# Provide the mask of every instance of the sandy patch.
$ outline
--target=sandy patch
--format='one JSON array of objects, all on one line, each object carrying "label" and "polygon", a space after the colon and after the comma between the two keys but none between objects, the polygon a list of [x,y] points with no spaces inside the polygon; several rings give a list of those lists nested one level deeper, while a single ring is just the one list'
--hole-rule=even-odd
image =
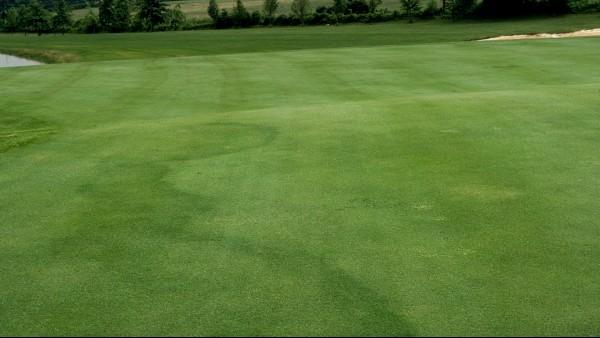
[{"label": "sandy patch", "polygon": [[29,66],[40,65],[41,63],[39,62],[23,58],[5,54],[0,53],[0,68],[5,67],[14,67]]},{"label": "sandy patch", "polygon": [[537,39],[552,39],[559,38],[582,37],[589,37],[600,36],[600,27],[595,29],[583,30],[573,32],[561,33],[553,33],[555,34],[547,33],[530,34],[516,35],[511,35],[501,36],[489,38],[478,40],[479,41],[497,41],[514,40]]}]

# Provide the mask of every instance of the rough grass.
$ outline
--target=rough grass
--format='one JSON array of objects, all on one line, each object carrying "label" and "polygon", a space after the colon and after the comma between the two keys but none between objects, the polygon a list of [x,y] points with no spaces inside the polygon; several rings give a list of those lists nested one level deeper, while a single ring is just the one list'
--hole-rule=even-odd
[{"label": "rough grass", "polygon": [[47,50],[42,49],[22,48],[1,48],[0,53],[2,53],[17,56],[32,60],[36,60],[45,63],[61,63],[76,62],[80,59],[77,55],[63,51]]},{"label": "rough grass", "polygon": [[[436,25],[358,26],[336,31],[337,45],[328,28],[99,36],[41,37],[0,36],[0,45],[68,51],[88,62],[0,70],[0,134],[39,128],[55,128],[50,136],[0,153],[0,335],[597,335],[600,331],[600,201],[600,152],[600,75],[598,38],[500,42],[434,42],[478,35],[461,25],[446,25],[442,36]],[[247,39],[280,35],[279,51],[265,52]],[[387,29],[414,32],[419,26],[424,35],[394,46]],[[217,43],[224,35],[246,43],[233,49]],[[289,38],[307,42],[297,50],[282,41]],[[372,36],[371,45],[341,32]],[[538,20],[505,30],[544,25]],[[355,41],[360,47],[336,48]]]}]

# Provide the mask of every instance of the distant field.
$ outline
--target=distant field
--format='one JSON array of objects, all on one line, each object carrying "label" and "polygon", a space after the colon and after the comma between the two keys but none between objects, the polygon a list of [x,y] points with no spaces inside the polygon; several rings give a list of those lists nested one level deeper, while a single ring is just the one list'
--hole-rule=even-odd
[{"label": "distant field", "polygon": [[600,334],[600,129],[600,38],[483,42],[471,40],[494,35],[550,31],[566,31],[600,26],[597,14],[546,19],[477,23],[429,22],[182,32],[80,35],[0,35],[0,51],[65,63],[0,70],[0,336],[110,336],[139,335],[232,336],[323,335],[346,336],[596,336]]},{"label": "distant field", "polygon": [[[173,1],[168,1],[169,7],[181,6],[181,10],[190,18],[199,18],[208,19],[207,8],[209,0],[177,0]],[[262,11],[263,5],[263,0],[244,0],[243,3],[249,11]],[[279,0],[278,14],[289,14],[292,0]],[[386,8],[390,10],[400,10],[400,0],[383,0],[381,8]],[[310,3],[313,10],[321,6],[329,6],[332,4],[332,0],[311,0]],[[235,5],[235,0],[221,0],[217,2],[220,8],[231,9]],[[78,9],[73,11],[75,18],[82,18],[90,9]],[[92,9],[96,12],[96,8]],[[424,4],[428,2],[423,1]]]}]

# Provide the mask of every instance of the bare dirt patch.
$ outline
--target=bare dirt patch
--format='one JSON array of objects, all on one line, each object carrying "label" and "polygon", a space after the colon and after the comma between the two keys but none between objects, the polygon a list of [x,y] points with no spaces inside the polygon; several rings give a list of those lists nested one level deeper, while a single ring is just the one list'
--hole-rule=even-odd
[{"label": "bare dirt patch", "polygon": [[563,33],[543,33],[533,34],[511,35],[500,36],[478,40],[479,41],[498,41],[515,40],[538,39],[551,39],[560,38],[583,37],[589,37],[600,36],[600,28],[595,29],[581,30],[579,31]]}]

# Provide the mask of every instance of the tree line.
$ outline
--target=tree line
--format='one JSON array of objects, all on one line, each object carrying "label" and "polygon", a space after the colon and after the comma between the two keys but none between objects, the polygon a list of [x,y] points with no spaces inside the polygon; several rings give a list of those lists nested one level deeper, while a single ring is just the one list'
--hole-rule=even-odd
[{"label": "tree line", "polygon": [[262,11],[249,12],[245,7],[242,0],[237,0],[232,10],[220,9],[216,0],[210,0],[207,11],[215,28],[248,27],[262,25],[266,26],[271,25],[283,26],[288,25],[306,25],[332,24],[357,22],[369,23],[405,19],[412,23],[417,18],[424,19],[440,17],[456,20],[465,19],[483,19],[507,17],[542,15],[560,15],[574,12],[595,11],[600,11],[600,0],[441,0],[399,0],[400,10],[391,11],[385,8],[380,8],[383,0],[331,0],[330,6],[320,6],[313,10],[311,6],[310,0],[292,0],[290,14],[276,14],[279,4],[278,0],[264,0]]},{"label": "tree line", "polygon": [[278,13],[279,0],[263,0],[262,11],[248,11],[242,0],[236,0],[232,9],[220,8],[216,0],[210,0],[207,9],[210,21],[187,18],[178,5],[170,9],[163,0],[98,0],[98,9],[97,13],[90,8],[84,17],[74,21],[70,3],[66,0],[45,0],[45,4],[37,0],[21,0],[26,2],[6,8],[0,8],[0,31],[33,33],[37,34],[77,32],[82,33],[180,30],[185,29],[253,27],[251,26],[280,26],[333,24],[357,22],[369,23],[405,19],[411,22],[419,18],[447,17],[453,19],[503,17],[531,15],[554,15],[568,13],[574,11],[600,11],[600,0],[441,0],[399,0],[400,10],[391,11],[381,7],[382,0],[331,0],[331,4],[313,9],[309,0],[292,0],[290,14]]},{"label": "tree line", "polygon": [[49,33],[65,33],[69,32],[88,33],[96,33],[105,32],[109,33],[135,31],[177,30],[183,28],[187,19],[179,7],[168,8],[163,0],[140,0],[136,1],[128,0],[99,0],[97,13],[90,8],[88,12],[84,17],[77,20],[73,18],[71,5],[65,0],[52,0],[52,5],[49,9],[38,0],[29,0],[25,3],[8,8],[0,13],[0,31],[9,32],[19,32],[40,34]]}]

